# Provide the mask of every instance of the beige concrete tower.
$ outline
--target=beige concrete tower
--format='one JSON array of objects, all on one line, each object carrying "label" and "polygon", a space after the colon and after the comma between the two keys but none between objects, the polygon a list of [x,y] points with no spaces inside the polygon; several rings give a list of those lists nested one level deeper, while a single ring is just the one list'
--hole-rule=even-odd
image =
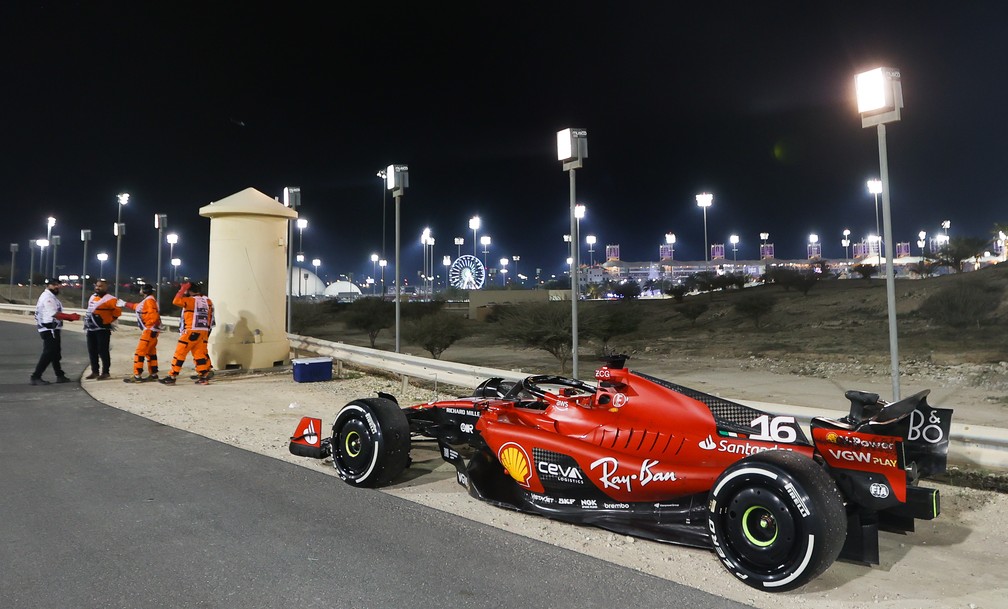
[{"label": "beige concrete tower", "polygon": [[208,295],[214,303],[217,325],[210,335],[209,350],[214,367],[220,370],[229,368],[260,369],[289,363],[289,344],[286,333],[287,221],[298,216],[296,212],[253,188],[247,189],[200,208],[199,215],[210,218],[210,234]]}]

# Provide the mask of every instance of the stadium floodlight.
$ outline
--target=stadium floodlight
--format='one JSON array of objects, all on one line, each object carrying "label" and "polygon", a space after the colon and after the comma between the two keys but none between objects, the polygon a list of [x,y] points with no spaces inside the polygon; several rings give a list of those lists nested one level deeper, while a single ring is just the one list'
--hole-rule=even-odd
[{"label": "stadium floodlight", "polygon": [[863,128],[876,126],[878,137],[881,190],[883,209],[883,244],[885,248],[887,301],[893,400],[900,400],[899,363],[895,295],[894,262],[892,238],[892,221],[890,208],[889,183],[885,124],[899,120],[903,102],[900,70],[893,68],[879,67],[854,76],[858,110],[861,116]]}]

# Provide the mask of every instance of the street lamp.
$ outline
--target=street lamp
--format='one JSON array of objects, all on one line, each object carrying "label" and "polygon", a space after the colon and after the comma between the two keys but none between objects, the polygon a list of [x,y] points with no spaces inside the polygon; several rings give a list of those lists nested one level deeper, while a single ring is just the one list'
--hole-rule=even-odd
[{"label": "street lamp", "polygon": [[[580,232],[580,220],[585,217],[586,209],[583,204],[576,204],[575,207],[576,234],[578,240],[575,246],[579,248]],[[578,256],[579,260],[580,263],[580,256]]]},{"label": "street lamp", "polygon": [[473,231],[474,237],[473,236],[474,256],[478,255],[477,254],[477,232],[480,227],[481,221],[479,216],[475,216],[469,220],[469,228]]},{"label": "street lamp", "polygon": [[170,262],[173,268],[173,275],[177,280],[178,268],[181,264],[181,258],[172,258]]},{"label": "street lamp", "polygon": [[677,239],[674,233],[669,232],[665,234],[665,242],[668,247],[669,259],[674,261],[674,246]]},{"label": "street lamp", "polygon": [[[296,223],[292,218],[288,220],[288,237],[286,245],[287,251],[287,278],[288,283],[287,294],[287,331],[292,332],[292,310],[293,284],[292,280],[294,253],[292,245],[294,228]],[[299,187],[284,187],[283,192],[283,205],[296,212],[297,208],[300,207],[301,193]]]},{"label": "street lamp", "polygon": [[10,284],[8,300],[12,302],[13,294],[13,287],[15,267],[15,256],[19,249],[19,243],[10,243],[11,262],[10,269]]},{"label": "street lamp", "polygon": [[383,205],[382,209],[383,213],[382,230],[382,256],[384,256],[386,252],[386,210],[387,188],[386,189],[387,178],[386,169],[382,168],[376,172],[376,176],[382,181]]},{"label": "street lamp", "polygon": [[114,295],[118,300],[119,276],[121,253],[121,240],[125,233],[125,226],[121,221],[121,217],[122,209],[128,202],[130,195],[126,192],[117,194],[118,206],[118,216],[117,221],[114,227],[114,234],[117,240],[117,245],[115,267],[115,282]]},{"label": "street lamp", "polygon": [[927,232],[922,230],[918,234],[919,240],[918,238],[917,244],[921,251],[922,262],[923,261],[924,255],[924,248],[926,244],[926,238]]},{"label": "street lamp", "polygon": [[387,259],[380,259],[378,263],[381,270],[381,285],[383,294],[382,295],[382,300],[384,300],[386,295],[385,278],[385,269],[387,265]]},{"label": "street lamp", "polygon": [[576,185],[575,170],[583,167],[583,160],[588,157],[587,146],[587,130],[583,129],[567,128],[557,132],[557,144],[558,160],[562,162],[563,170],[569,172],[570,193],[569,210],[572,249],[571,276],[571,292],[572,312],[571,316],[572,354],[572,377],[576,379],[578,375],[578,299],[579,295],[578,262],[579,241],[578,222],[575,199],[576,193]]},{"label": "street lamp", "polygon": [[[373,253],[370,257],[373,264],[373,268],[372,277],[377,276],[377,271],[376,267],[378,262],[380,258],[377,253]],[[375,283],[371,280],[372,296],[374,296]]]},{"label": "street lamp", "polygon": [[298,264],[297,270],[298,272],[298,292],[297,296],[304,296],[304,281],[307,277],[305,273],[303,273],[303,268],[301,265],[305,262],[305,257],[302,252],[298,252],[296,256],[296,261]]},{"label": "street lamp", "polygon": [[[321,260],[318,258],[313,258],[312,262],[315,272],[316,279],[321,282],[321,278],[319,277],[319,273],[318,269],[321,264]],[[313,296],[315,295],[313,288]]]},{"label": "street lamp", "polygon": [[100,264],[100,269],[98,279],[102,279],[104,277],[103,272],[103,264],[107,261],[109,257],[107,253],[102,252],[97,254],[97,258]]},{"label": "street lamp", "polygon": [[442,263],[445,268],[445,291],[448,287],[448,276],[449,272],[452,261],[449,255],[443,255]]},{"label": "street lamp", "polygon": [[819,239],[818,235],[813,233],[808,236],[808,259],[810,260],[821,257],[821,244],[819,244]]},{"label": "street lamp", "polygon": [[849,229],[844,229],[843,234],[843,238],[841,241],[842,246],[845,248],[845,256],[846,264],[849,268],[850,262],[849,247],[851,242],[850,241],[849,236],[851,232]]},{"label": "street lamp", "polygon": [[704,226],[704,242],[705,264],[706,269],[709,265],[709,246],[707,232],[707,209],[712,205],[713,195],[708,193],[701,193],[696,195],[697,205],[702,208],[703,212]]},{"label": "street lamp", "polygon": [[52,246],[52,272],[50,276],[52,278],[57,278],[57,266],[56,261],[57,253],[57,249],[61,242],[61,237],[58,235],[53,235],[51,238],[50,243]]},{"label": "street lamp", "polygon": [[736,234],[732,234],[729,239],[729,240],[732,245],[733,257],[733,261],[737,263],[737,245],[740,241],[740,237]]},{"label": "street lamp", "polygon": [[516,283],[520,278],[518,271],[518,263],[521,258],[519,255],[512,255],[512,259],[515,263],[514,269],[514,273],[515,281],[512,283]]},{"label": "street lamp", "polygon": [[[882,235],[879,220],[878,195],[882,193],[882,181],[875,179],[867,180],[867,186],[869,193],[874,195],[876,218],[876,235]],[[881,249],[877,252],[881,259],[882,254]]]},{"label": "street lamp", "polygon": [[308,227],[308,220],[305,218],[298,218],[296,222],[297,227],[299,232],[299,251],[303,251],[303,230]]},{"label": "street lamp", "polygon": [[457,257],[461,257],[461,246],[464,245],[464,241],[465,241],[463,237],[455,237],[454,239],[454,243],[457,247]]},{"label": "street lamp", "polygon": [[892,223],[890,205],[885,123],[899,121],[903,102],[900,70],[880,67],[857,75],[855,79],[858,106],[858,110],[861,115],[863,128],[876,126],[878,135],[881,190],[883,205],[884,243],[886,250],[886,276],[891,368],[892,372],[893,400],[900,400],[898,341],[895,304],[895,284],[892,245]]},{"label": "street lamp", "polygon": [[88,243],[91,239],[91,229],[82,229],[80,233],[83,244],[83,254],[81,280],[81,309],[85,308],[86,300],[85,296],[86,292],[85,288],[87,281],[86,267]]},{"label": "street lamp", "polygon": [[162,270],[163,231],[167,226],[167,214],[155,214],[154,219],[154,225],[158,232],[157,261],[157,279],[156,298],[158,303],[160,303],[160,297],[162,278],[161,274]]},{"label": "street lamp", "polygon": [[401,288],[400,227],[400,207],[401,199],[405,189],[409,186],[408,173],[408,166],[393,164],[386,167],[386,189],[393,191],[395,202],[395,313],[395,352],[400,353],[401,335],[401,303],[400,292]]},{"label": "street lamp", "polygon": [[31,256],[30,257],[29,287],[28,298],[29,302],[31,302],[33,285],[34,263],[34,248],[30,247],[34,245],[40,248],[40,269],[44,270],[45,266],[44,248],[49,244],[48,239],[36,239],[35,241],[29,243]]},{"label": "street lamp", "polygon": [[506,268],[509,262],[509,259],[503,256],[500,260],[501,270],[502,286],[506,286],[506,274],[507,270]]},{"label": "street lamp", "polygon": [[[170,260],[174,258],[173,252],[174,246],[178,241],[179,237],[176,233],[169,233],[165,238],[170,248],[170,253],[169,258]],[[176,278],[173,273],[172,281],[174,282]]]},{"label": "street lamp", "polygon": [[597,239],[595,235],[586,235],[586,242],[590,256],[590,266],[594,268],[594,256],[593,258],[594,250],[594,246],[597,242]]},{"label": "street lamp", "polygon": [[491,243],[491,237],[488,235],[484,235],[480,237],[480,242],[483,246],[483,251],[484,267],[486,267],[487,258],[488,252],[489,247]]},{"label": "street lamp", "polygon": [[[48,241],[52,239],[52,230],[56,223],[56,219],[50,215],[47,219],[47,233],[46,240]],[[45,259],[40,259],[40,269],[42,274],[46,274],[47,265]],[[52,274],[55,276],[55,273]]]}]

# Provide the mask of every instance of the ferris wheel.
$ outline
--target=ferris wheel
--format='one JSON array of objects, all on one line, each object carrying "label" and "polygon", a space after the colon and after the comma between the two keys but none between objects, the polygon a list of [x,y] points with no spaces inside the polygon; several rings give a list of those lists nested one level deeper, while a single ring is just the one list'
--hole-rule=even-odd
[{"label": "ferris wheel", "polygon": [[485,282],[486,276],[485,267],[479,258],[467,254],[456,258],[451,265],[449,271],[449,281],[452,286],[459,289],[469,290],[482,288]]}]

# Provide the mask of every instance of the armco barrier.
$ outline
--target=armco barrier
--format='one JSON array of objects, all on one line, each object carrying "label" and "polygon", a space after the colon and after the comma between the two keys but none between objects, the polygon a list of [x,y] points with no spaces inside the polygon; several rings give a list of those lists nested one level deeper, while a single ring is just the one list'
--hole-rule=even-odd
[{"label": "armco barrier", "polygon": [[[395,353],[296,335],[288,335],[292,348],[326,356],[359,366],[381,370],[404,376],[472,388],[487,378],[500,377],[510,380],[519,380],[534,372],[507,371]],[[969,424],[952,423],[949,460],[950,464],[1008,473],[1008,430]],[[847,413],[830,410],[746,400],[735,400],[742,404],[765,411],[793,416],[807,429],[812,417],[841,417]]]},{"label": "armco barrier", "polygon": [[[520,380],[534,371],[509,371],[395,353],[296,335],[288,334],[292,349],[314,353],[359,366],[389,372],[405,377],[415,378],[462,387],[474,388],[486,378],[501,377],[511,381]],[[1008,430],[971,424],[953,423],[951,429],[950,464],[984,469],[1001,473],[1008,473]],[[791,405],[776,404],[745,400],[736,400],[740,403],[763,410],[793,416],[807,428],[810,419],[815,416],[838,417],[846,413]],[[0,304],[0,311],[17,314],[34,315],[34,306]],[[163,322],[167,326],[177,328],[178,319],[166,317]],[[65,309],[65,311],[83,313],[81,309]]]}]

